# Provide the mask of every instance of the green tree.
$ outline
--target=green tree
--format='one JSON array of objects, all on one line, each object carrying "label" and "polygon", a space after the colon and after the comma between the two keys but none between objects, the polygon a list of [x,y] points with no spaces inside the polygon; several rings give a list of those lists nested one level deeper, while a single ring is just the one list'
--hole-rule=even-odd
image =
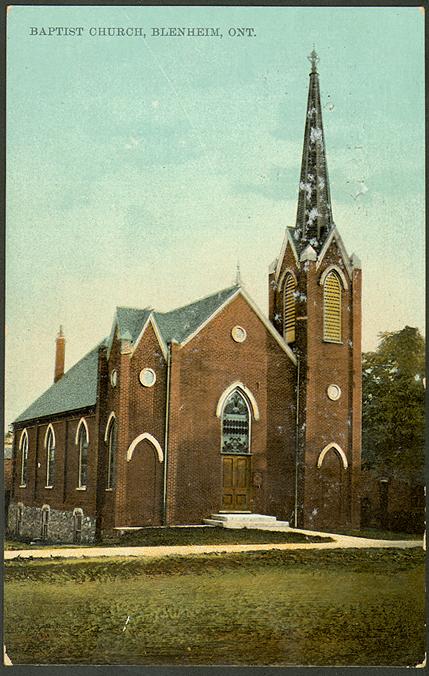
[{"label": "green tree", "polygon": [[417,481],[422,480],[424,472],[425,379],[425,346],[424,339],[417,328],[407,327],[397,332],[385,332],[380,334],[380,341],[376,352],[363,353],[363,422],[362,463],[364,467],[379,469],[388,476]]}]

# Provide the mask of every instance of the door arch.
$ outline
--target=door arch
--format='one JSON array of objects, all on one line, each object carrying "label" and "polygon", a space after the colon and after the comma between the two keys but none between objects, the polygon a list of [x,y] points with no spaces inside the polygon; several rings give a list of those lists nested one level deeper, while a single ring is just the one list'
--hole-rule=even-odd
[{"label": "door arch", "polygon": [[345,477],[345,473],[348,466],[347,459],[342,449],[336,444],[332,443],[325,447],[320,454],[317,464],[318,477],[319,481],[319,504],[317,513],[314,520],[314,525],[320,528],[334,528],[344,526],[346,519],[344,502],[345,498],[344,494],[346,486]]},{"label": "door arch", "polygon": [[153,436],[146,433],[136,438],[129,447],[127,455],[127,525],[136,526],[162,525],[163,458],[159,443]]},{"label": "door arch", "polygon": [[240,512],[249,511],[251,496],[250,480],[251,468],[251,434],[252,412],[259,414],[253,395],[248,398],[240,386],[229,387],[224,393],[219,401],[223,403],[219,412],[221,421],[221,451],[222,473],[222,496],[221,507],[223,511]]}]

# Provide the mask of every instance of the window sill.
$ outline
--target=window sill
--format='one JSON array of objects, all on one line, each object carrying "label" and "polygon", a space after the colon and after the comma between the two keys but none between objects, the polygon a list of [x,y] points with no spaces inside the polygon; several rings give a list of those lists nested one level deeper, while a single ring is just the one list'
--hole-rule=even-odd
[{"label": "window sill", "polygon": [[52,489],[53,487],[53,485],[47,485],[46,484],[45,489]]},{"label": "window sill", "polygon": [[324,343],[331,344],[343,345],[344,343],[343,341],[329,340],[324,338],[323,341]]},{"label": "window sill", "polygon": [[113,492],[113,488],[106,488],[105,491],[112,492]]},{"label": "window sill", "polygon": [[26,488],[27,486],[27,484],[21,484],[20,483],[19,488]]},{"label": "window sill", "polygon": [[79,491],[86,491],[87,489],[87,487],[85,486],[79,486],[81,487],[76,487],[76,490]]}]

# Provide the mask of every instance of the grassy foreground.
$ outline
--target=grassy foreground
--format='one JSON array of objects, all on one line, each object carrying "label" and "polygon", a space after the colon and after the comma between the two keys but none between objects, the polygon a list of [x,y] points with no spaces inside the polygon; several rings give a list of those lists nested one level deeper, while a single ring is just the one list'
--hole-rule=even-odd
[{"label": "grassy foreground", "polygon": [[414,665],[424,658],[424,554],[422,550],[373,550],[278,551],[150,559],[97,559],[62,561],[15,561],[6,563],[4,627],[6,648],[13,663],[66,664],[161,664],[184,665],[207,664],[264,665]]},{"label": "grassy foreground", "polygon": [[[101,546],[157,546],[223,544],[287,543],[318,542],[329,541],[333,538],[283,531],[272,531],[253,529],[228,529],[221,527],[208,527],[167,527],[145,528],[116,537],[107,539],[100,543]],[[5,545],[5,550],[32,549],[43,547],[56,548],[73,547],[73,545],[53,545],[42,541],[32,545],[20,541],[6,540]]]}]

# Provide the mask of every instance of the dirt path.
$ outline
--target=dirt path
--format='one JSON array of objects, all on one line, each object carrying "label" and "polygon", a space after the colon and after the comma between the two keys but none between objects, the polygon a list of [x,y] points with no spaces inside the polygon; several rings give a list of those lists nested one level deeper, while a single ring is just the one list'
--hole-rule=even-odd
[{"label": "dirt path", "polygon": [[292,531],[310,535],[330,536],[333,542],[300,543],[250,544],[230,544],[174,546],[96,547],[74,548],[48,548],[24,550],[4,551],[4,560],[30,558],[49,558],[53,557],[70,558],[83,558],[112,556],[121,557],[160,557],[165,556],[216,553],[241,552],[247,551],[329,549],[360,548],[397,548],[401,549],[419,547],[423,546],[423,540],[380,540],[311,531]]}]

